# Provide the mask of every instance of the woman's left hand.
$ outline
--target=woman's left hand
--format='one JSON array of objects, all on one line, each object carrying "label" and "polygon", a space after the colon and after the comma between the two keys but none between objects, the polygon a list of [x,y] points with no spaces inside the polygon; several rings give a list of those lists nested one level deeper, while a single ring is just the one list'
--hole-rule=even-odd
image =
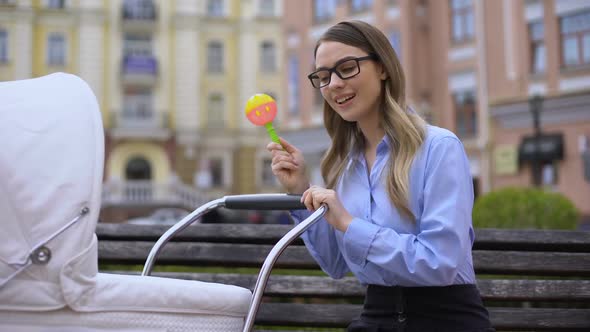
[{"label": "woman's left hand", "polygon": [[324,188],[317,186],[312,186],[305,191],[302,195],[301,202],[306,206],[308,210],[313,211],[317,210],[322,204],[326,204],[328,206],[328,210],[324,216],[327,222],[335,228],[345,233],[353,218],[344,207],[338,197],[336,192],[333,190]]}]

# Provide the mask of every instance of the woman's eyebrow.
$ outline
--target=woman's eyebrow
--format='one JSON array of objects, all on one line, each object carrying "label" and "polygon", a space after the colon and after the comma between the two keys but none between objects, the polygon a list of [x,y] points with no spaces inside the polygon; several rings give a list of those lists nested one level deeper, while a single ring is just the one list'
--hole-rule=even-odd
[{"label": "woman's eyebrow", "polygon": [[335,62],[335,64],[331,67],[322,66],[315,69],[316,71],[319,70],[331,69],[348,60],[357,58],[357,56],[347,56],[345,57],[344,57]]}]

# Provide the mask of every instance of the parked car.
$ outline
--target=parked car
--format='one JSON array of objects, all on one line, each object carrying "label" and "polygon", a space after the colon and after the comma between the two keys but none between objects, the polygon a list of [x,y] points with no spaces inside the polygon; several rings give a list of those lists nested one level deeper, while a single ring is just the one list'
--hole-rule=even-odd
[{"label": "parked car", "polygon": [[[134,218],[128,220],[125,222],[129,224],[148,225],[165,225],[170,226],[176,223],[189,214],[191,212],[184,209],[178,208],[161,208],[156,210],[151,214],[147,216]],[[196,220],[193,224],[200,222]]]}]

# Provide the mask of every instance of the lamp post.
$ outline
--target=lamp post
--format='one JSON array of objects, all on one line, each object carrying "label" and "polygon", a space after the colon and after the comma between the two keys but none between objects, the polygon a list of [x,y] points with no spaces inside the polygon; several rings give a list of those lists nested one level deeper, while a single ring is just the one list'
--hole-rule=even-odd
[{"label": "lamp post", "polygon": [[541,184],[541,171],[540,148],[541,129],[540,124],[540,113],[542,109],[543,97],[539,95],[534,95],[529,100],[529,105],[533,120],[534,138],[534,153],[532,163],[532,177],[534,186],[539,187]]}]

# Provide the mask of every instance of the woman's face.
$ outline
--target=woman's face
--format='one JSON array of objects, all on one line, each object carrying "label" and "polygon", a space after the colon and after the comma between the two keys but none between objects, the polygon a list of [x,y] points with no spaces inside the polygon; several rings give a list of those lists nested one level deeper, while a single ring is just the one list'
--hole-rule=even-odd
[{"label": "woman's face", "polygon": [[[329,84],[321,88],[321,92],[324,98],[329,104],[344,120],[353,122],[376,121],[382,85],[381,81],[387,78],[379,62],[369,59],[358,61],[359,74],[347,79],[342,79],[334,72],[328,75],[324,74],[322,79],[325,84],[329,79]],[[356,74],[356,61],[346,61],[346,59],[354,59],[369,56],[366,52],[358,48],[334,41],[326,41],[321,43],[317,50],[315,62],[316,70],[337,68],[344,78],[349,74]]]}]

